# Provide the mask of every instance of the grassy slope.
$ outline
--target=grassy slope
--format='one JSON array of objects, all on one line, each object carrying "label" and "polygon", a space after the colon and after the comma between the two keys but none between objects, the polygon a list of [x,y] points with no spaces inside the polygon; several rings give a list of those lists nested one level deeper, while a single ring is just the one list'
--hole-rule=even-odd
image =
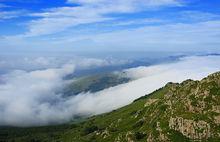
[{"label": "grassy slope", "polygon": [[105,74],[100,74],[83,77],[75,79],[74,81],[65,88],[64,89],[64,94],[65,96],[69,96],[76,95],[83,92],[92,92],[92,93],[103,90],[104,89],[115,86],[120,84],[129,82],[131,80],[122,73],[103,73]]},{"label": "grassy slope", "polygon": [[[53,141],[59,141],[66,142],[73,141],[77,142],[108,141],[110,142],[117,141],[121,142],[126,141],[146,141],[150,139],[154,141],[160,141],[164,138],[165,141],[174,141],[179,142],[184,141],[193,141],[189,137],[185,136],[179,131],[169,128],[169,121],[171,117],[179,117],[197,122],[201,120],[207,122],[211,127],[211,136],[209,137],[200,139],[200,141],[220,141],[220,137],[218,135],[220,132],[220,126],[214,122],[214,117],[220,115],[220,114],[212,111],[212,106],[220,106],[220,74],[216,74],[208,77],[199,82],[200,81],[194,81],[188,80],[180,84],[169,83],[164,87],[156,91],[149,95],[139,98],[129,105],[109,113],[96,116],[90,118],[84,122],[77,124],[69,124],[57,126],[53,126],[33,128],[5,128],[0,129],[0,139],[6,139],[10,141]],[[188,106],[193,107],[193,111],[189,111]],[[202,133],[203,129],[197,131]],[[188,100],[191,104],[186,104]],[[205,104],[202,108],[201,104]]]}]

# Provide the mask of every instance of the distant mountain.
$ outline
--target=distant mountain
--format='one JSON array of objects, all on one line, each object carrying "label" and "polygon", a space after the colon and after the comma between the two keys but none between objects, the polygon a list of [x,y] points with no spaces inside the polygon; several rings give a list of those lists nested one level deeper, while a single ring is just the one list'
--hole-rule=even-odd
[{"label": "distant mountain", "polygon": [[33,128],[0,128],[0,140],[6,139],[9,141],[19,141],[23,142],[26,141],[39,142],[43,141],[76,142],[127,142],[146,141],[150,142],[169,141],[176,142],[199,141],[220,142],[220,72],[211,75],[199,81],[187,80],[179,84],[177,83],[169,83],[165,86],[148,95],[142,97],[136,100],[131,104],[117,110],[104,114],[92,117],[85,121],[77,124],[69,124],[57,126],[53,126]]},{"label": "distant mountain", "polygon": [[125,73],[121,72],[112,72],[108,73],[103,73],[92,75],[81,77],[76,78],[69,84],[64,88],[63,92],[64,96],[73,96],[82,93],[90,92],[92,93],[100,91],[104,89],[116,86],[120,84],[129,82],[131,79],[127,77]]}]

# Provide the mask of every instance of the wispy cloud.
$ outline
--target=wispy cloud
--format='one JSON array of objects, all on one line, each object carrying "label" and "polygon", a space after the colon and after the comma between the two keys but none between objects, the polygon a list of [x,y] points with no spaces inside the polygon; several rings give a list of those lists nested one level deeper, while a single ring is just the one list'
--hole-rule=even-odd
[{"label": "wispy cloud", "polygon": [[[126,51],[133,50],[143,50],[150,51],[148,50],[158,51],[156,50],[171,51],[180,50],[185,51],[189,50],[194,51],[208,51],[206,50],[214,51],[218,50],[219,45],[220,25],[220,20],[212,20],[210,21],[197,22],[189,23],[178,23],[166,22],[161,24],[155,25],[144,25],[139,27],[122,29],[118,30],[113,30],[105,32],[99,31],[100,32],[94,31],[90,28],[88,32],[81,31],[78,29],[80,34],[68,32],[61,35],[54,36],[54,38],[46,37],[43,41],[39,39],[32,40],[19,37],[11,37],[11,36],[3,38],[2,39],[1,43],[7,47],[14,47],[18,45],[24,47],[35,47],[39,48],[60,47],[64,50],[111,50],[115,51],[126,50]],[[122,25],[127,24],[132,24],[133,22],[132,20],[131,23],[121,22],[117,23]],[[114,22],[112,25],[114,26]]]},{"label": "wispy cloud", "polygon": [[0,3],[0,8],[2,8],[9,7],[7,5],[3,4]]},{"label": "wispy cloud", "polygon": [[111,23],[111,25],[116,26],[123,26],[136,25],[140,25],[155,24],[164,23],[168,21],[160,19],[147,18],[143,18],[141,19],[130,20],[124,21],[118,22],[118,21]]},{"label": "wispy cloud", "polygon": [[[137,45],[141,46],[150,45],[156,45],[161,44],[161,46],[164,45],[173,45],[177,44],[182,45],[192,44],[190,45],[196,44],[211,43],[215,43],[215,42],[219,43],[217,39],[220,33],[219,21],[208,21],[206,22],[197,23],[189,24],[178,23],[176,24],[168,24],[156,26],[148,26],[135,29],[126,30],[113,32],[112,33],[100,34],[99,36],[93,37],[94,41],[99,42],[106,43],[110,45],[114,44],[117,45],[125,44],[124,47],[128,47],[129,45]],[[133,41],[133,44],[130,42],[129,41]]]},{"label": "wispy cloud", "polygon": [[[192,50],[217,48],[219,41],[218,37],[220,33],[219,28],[219,22],[220,18],[218,13],[205,12],[198,9],[184,10],[186,8],[178,8],[183,10],[164,9],[163,8],[171,7],[186,6],[190,3],[180,0],[145,0],[141,1],[135,0],[116,0],[112,1],[104,0],[69,0],[66,6],[61,6],[54,8],[43,9],[38,12],[33,12],[22,14],[14,12],[2,12],[2,19],[12,18],[17,16],[24,15],[29,16],[27,21],[23,22],[20,26],[25,29],[22,33],[17,34],[14,36],[2,36],[0,40],[2,45],[0,48],[5,46],[14,48],[18,46],[23,48],[28,47],[46,48],[59,47],[69,50],[81,50],[82,46],[86,50],[124,50],[151,50],[158,49],[171,50],[188,49]],[[137,17],[133,15],[139,15]]]},{"label": "wispy cloud", "polygon": [[[90,34],[75,37],[67,36],[60,39],[56,39],[55,43],[60,44],[65,43],[66,45],[70,44],[72,45],[76,45],[79,47],[84,47],[84,48],[92,46],[97,49],[101,49],[105,50],[109,49],[116,50],[114,49],[121,50],[125,49],[128,50],[165,50],[163,51],[172,50],[205,50],[215,48],[215,49],[219,46],[220,25],[220,21],[216,20],[217,21],[211,21],[191,23],[170,23],[157,25],[143,26],[138,28],[126,29],[118,31],[106,32],[107,33]],[[85,42],[77,44],[80,40]]]},{"label": "wispy cloud", "polygon": [[[135,9],[137,10],[141,8],[147,7],[151,7],[153,8],[159,6],[157,7],[164,6],[170,6],[174,5],[175,6],[180,5],[178,6],[182,5],[182,2],[178,0],[141,0],[143,1],[137,0],[116,0],[112,1],[104,0],[68,0],[69,3],[77,3],[85,5],[92,5],[96,6],[105,5],[113,5],[120,8],[128,10]],[[128,8],[129,7],[131,8]]]},{"label": "wispy cloud", "polygon": [[24,13],[25,15],[26,11],[22,10],[18,10],[20,11],[0,11],[0,20],[3,20],[15,18],[23,16]]},{"label": "wispy cloud", "polygon": [[213,20],[220,19],[220,15],[218,14],[207,12],[199,11],[195,11],[196,10],[192,11],[184,11],[180,12],[179,16],[181,16],[178,18],[185,20],[187,20],[191,22],[204,21],[208,21]]},{"label": "wispy cloud", "polygon": [[76,3],[81,5],[77,6],[62,7],[49,9],[44,12],[40,13],[35,13],[31,15],[33,16],[40,17],[38,18],[40,19],[31,21],[28,25],[29,25],[29,31],[25,34],[28,36],[36,36],[41,35],[52,34],[58,32],[63,31],[71,27],[83,24],[86,24],[100,22],[108,20],[110,20],[115,17],[113,17],[108,14],[119,13],[133,13],[139,11],[145,11],[161,7],[172,6],[180,6],[183,4],[179,1],[175,0],[144,0],[140,1],[136,0],[117,0],[113,1],[103,0],[88,0],[90,1],[79,0],[73,1],[75,0],[70,0],[69,3]]}]

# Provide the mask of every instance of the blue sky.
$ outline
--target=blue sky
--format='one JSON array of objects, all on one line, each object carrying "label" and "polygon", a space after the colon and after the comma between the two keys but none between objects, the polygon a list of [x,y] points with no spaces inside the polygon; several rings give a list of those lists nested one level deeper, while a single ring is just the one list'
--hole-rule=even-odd
[{"label": "blue sky", "polygon": [[126,0],[46,0],[0,0],[0,52],[31,51],[121,51],[208,51],[220,51],[220,1],[216,0]]}]

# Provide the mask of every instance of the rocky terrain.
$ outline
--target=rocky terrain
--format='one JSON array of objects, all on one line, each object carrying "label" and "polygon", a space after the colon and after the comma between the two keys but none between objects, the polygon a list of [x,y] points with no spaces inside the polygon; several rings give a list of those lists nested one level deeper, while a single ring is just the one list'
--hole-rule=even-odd
[{"label": "rocky terrain", "polygon": [[38,142],[42,141],[73,142],[116,142],[128,142],[145,141],[149,142],[170,141],[174,142],[201,141],[220,142],[220,73],[215,73],[199,81],[187,80],[181,83],[169,83],[165,86],[148,95],[142,97],[136,100],[131,104],[117,110],[104,114],[92,117],[83,122],[74,124],[72,123],[64,125],[33,128],[15,128],[5,127],[0,129],[0,141],[27,141]]}]

